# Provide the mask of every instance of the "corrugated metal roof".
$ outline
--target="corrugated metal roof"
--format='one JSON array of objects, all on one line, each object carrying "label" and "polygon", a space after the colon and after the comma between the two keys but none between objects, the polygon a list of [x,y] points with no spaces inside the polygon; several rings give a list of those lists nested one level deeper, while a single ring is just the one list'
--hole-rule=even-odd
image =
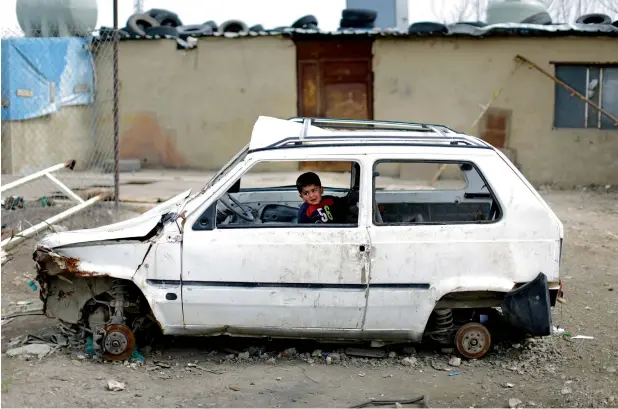
[{"label": "corrugated metal roof", "polygon": [[[325,31],[313,29],[304,29],[286,28],[279,31],[272,30],[256,32],[222,33],[217,32],[194,37],[213,37],[236,38],[275,36],[291,37],[322,36],[327,37],[350,36],[382,38],[386,37],[401,38],[434,37],[472,37],[477,38],[500,37],[528,37],[591,36],[618,37],[618,28],[608,24],[576,24],[542,25],[509,23],[491,25],[483,27],[477,27],[469,25],[461,26],[446,26],[450,30],[446,33],[436,32],[410,33],[402,32],[396,29],[342,29],[335,31]],[[176,38],[172,36],[140,36],[121,32],[121,40]]]}]

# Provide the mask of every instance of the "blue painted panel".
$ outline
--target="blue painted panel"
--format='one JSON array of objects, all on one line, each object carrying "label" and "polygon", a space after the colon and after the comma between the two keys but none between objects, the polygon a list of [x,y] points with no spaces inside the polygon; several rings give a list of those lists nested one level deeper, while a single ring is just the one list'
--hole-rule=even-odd
[{"label": "blue painted panel", "polygon": [[61,106],[91,104],[94,100],[94,66],[91,53],[88,49],[89,39],[73,37],[63,38],[25,38],[3,39],[1,44],[2,56],[1,62],[2,78],[1,84],[3,105],[2,110],[2,120],[23,120],[50,114],[57,111]]}]

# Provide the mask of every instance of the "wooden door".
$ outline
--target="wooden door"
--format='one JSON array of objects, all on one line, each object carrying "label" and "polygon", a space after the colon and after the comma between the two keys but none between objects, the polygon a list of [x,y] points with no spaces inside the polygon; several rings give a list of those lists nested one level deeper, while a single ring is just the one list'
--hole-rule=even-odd
[{"label": "wooden door", "polygon": [[[366,39],[360,40],[356,39],[340,40],[321,41],[305,40],[298,40],[296,44],[298,67],[298,110],[299,116],[345,119],[373,119],[373,100],[372,41]],[[327,171],[350,171],[350,164],[346,162],[303,162],[300,169],[307,169]]]}]

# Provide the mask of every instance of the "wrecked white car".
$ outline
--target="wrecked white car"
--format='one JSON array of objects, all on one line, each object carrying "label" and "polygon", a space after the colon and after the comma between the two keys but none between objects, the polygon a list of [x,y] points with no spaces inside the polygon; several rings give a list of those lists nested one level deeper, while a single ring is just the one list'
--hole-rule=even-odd
[{"label": "wrecked white car", "polygon": [[[491,347],[491,335],[485,323],[495,310],[514,328],[534,336],[550,335],[552,328],[551,308],[562,291],[559,273],[563,236],[562,223],[526,179],[500,151],[478,138],[459,133],[443,126],[414,123],[294,118],[288,120],[260,117],[254,126],[250,142],[198,193],[187,191],[134,219],[98,228],[50,234],[39,242],[34,254],[46,315],[92,331],[96,351],[109,359],[125,359],[135,349],[135,334],[149,325],[159,327],[164,334],[202,336],[227,335],[397,342],[420,342],[426,339],[456,345],[463,357],[482,357]],[[349,164],[349,182],[345,188],[324,187],[323,194],[351,198],[348,217],[336,223],[299,223],[298,213],[302,200],[296,185],[241,189],[241,179],[250,169],[296,162]],[[414,182],[422,164],[453,177],[450,183],[418,187]]]}]

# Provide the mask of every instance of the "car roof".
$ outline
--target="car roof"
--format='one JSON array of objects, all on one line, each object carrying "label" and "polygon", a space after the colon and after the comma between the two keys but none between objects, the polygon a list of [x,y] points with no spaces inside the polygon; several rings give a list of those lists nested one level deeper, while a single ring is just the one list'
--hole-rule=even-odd
[{"label": "car roof", "polygon": [[493,149],[491,145],[479,138],[461,133],[442,125],[421,123],[346,119],[314,118],[297,117],[286,119],[264,116],[260,116],[254,125],[249,146],[249,151],[257,151],[308,147],[363,146],[391,146],[395,145],[412,146],[430,146]]}]

